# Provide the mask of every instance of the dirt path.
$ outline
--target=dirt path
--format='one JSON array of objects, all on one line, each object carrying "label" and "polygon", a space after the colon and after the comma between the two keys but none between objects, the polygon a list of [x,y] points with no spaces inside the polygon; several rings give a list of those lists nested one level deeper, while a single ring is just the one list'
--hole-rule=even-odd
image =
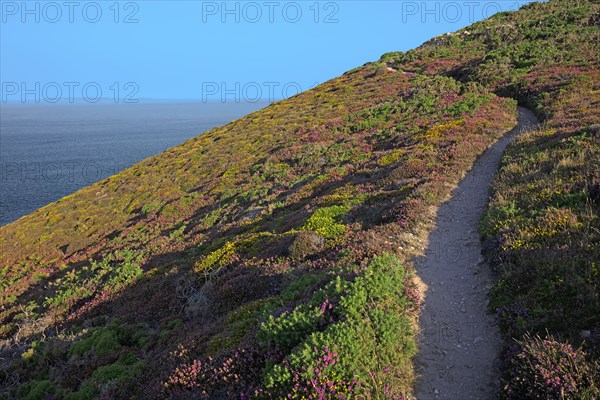
[{"label": "dirt path", "polygon": [[518,125],[490,148],[475,164],[473,168],[453,193],[453,197],[439,208],[436,227],[429,236],[429,245],[424,256],[415,260],[418,275],[427,287],[423,312],[420,320],[421,330],[416,366],[419,379],[415,392],[417,400],[442,399],[460,400],[473,399],[495,399],[499,372],[497,363],[501,340],[494,316],[487,314],[488,292],[492,285],[492,273],[482,258],[479,228],[479,220],[488,200],[489,186],[497,171],[499,162],[506,147],[515,136],[538,123],[531,111],[520,107]]}]

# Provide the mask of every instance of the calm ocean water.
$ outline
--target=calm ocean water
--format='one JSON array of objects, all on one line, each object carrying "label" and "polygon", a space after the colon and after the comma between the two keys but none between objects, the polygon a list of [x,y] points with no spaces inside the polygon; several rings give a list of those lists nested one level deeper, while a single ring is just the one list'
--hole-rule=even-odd
[{"label": "calm ocean water", "polygon": [[170,103],[26,105],[18,104],[1,104],[0,109],[0,226],[9,223],[73,192],[116,173],[131,165],[210,129],[224,124],[267,105],[267,103],[216,103],[172,102]]}]

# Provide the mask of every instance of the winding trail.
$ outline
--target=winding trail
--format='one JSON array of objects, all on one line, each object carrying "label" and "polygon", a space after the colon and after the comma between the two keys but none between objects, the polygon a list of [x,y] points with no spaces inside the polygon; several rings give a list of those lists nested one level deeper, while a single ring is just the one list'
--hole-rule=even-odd
[{"label": "winding trail", "polygon": [[472,169],[453,192],[452,197],[439,208],[435,228],[429,236],[429,244],[423,256],[415,260],[417,274],[426,286],[424,306],[420,321],[419,350],[416,359],[416,367],[419,378],[414,394],[418,400],[442,399],[461,400],[474,399],[481,400],[496,398],[499,370],[497,363],[501,342],[499,331],[493,316],[487,313],[488,294],[493,282],[492,272],[482,258],[479,228],[479,221],[488,201],[490,183],[497,172],[499,163],[504,152],[511,140],[522,132],[537,125],[537,119],[530,110],[519,107],[518,125],[500,139],[479,158]]}]

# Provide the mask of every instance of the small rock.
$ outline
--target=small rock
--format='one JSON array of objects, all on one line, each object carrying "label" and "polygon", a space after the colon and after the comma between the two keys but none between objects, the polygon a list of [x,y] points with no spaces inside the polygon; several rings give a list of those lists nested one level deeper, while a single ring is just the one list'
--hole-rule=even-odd
[{"label": "small rock", "polygon": [[482,337],[476,337],[473,342],[473,344],[476,344],[484,340],[483,339]]},{"label": "small rock", "polygon": [[589,338],[591,335],[591,331],[589,330],[584,330],[580,331],[580,337],[585,338]]}]

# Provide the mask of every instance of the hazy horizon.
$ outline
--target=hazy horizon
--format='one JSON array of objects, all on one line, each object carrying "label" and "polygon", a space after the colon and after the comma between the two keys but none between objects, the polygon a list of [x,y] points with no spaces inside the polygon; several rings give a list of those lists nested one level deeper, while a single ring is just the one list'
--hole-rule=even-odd
[{"label": "hazy horizon", "polygon": [[114,174],[144,159],[155,155],[215,127],[223,125],[268,105],[268,102],[250,103],[149,102],[134,104],[24,104],[0,106],[0,182],[0,225],[5,225],[46,205],[91,184]]}]

